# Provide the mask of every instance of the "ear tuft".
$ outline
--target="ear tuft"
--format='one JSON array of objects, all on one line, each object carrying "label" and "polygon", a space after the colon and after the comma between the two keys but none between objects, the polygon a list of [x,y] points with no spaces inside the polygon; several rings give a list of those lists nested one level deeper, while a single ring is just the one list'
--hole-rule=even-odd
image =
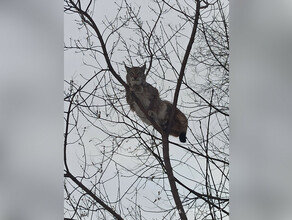
[{"label": "ear tuft", "polygon": [[123,62],[124,64],[125,69],[128,70],[130,68],[126,66],[125,62]]},{"label": "ear tuft", "polygon": [[142,67],[141,67],[143,71],[144,72],[146,68],[146,60],[144,64]]}]

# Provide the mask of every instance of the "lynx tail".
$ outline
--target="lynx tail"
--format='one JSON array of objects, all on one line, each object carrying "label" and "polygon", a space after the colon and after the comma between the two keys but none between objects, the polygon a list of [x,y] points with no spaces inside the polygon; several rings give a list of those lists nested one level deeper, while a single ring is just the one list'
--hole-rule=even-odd
[{"label": "lynx tail", "polygon": [[179,136],[179,140],[183,143],[187,142],[186,141],[186,132],[182,132]]}]

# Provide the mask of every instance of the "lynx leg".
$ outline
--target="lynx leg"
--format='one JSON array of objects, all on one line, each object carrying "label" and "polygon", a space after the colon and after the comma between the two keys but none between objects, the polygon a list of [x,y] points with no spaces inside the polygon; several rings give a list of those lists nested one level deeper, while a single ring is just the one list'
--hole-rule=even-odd
[{"label": "lynx leg", "polygon": [[159,123],[159,124],[163,130],[166,130],[168,125],[169,116],[167,103],[166,102],[162,102],[161,106],[160,104],[160,109],[158,117]]},{"label": "lynx leg", "polygon": [[167,129],[168,123],[168,119],[164,119],[160,121],[160,125],[163,130],[165,131]]},{"label": "lynx leg", "polygon": [[165,122],[159,117],[160,115],[156,113],[156,112],[152,110],[148,110],[148,114],[152,119],[153,117],[153,119],[164,131],[167,127],[167,121]]}]

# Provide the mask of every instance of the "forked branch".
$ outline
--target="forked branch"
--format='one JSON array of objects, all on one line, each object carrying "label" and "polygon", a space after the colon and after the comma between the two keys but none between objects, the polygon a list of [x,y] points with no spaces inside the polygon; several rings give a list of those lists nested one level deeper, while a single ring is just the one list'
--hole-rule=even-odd
[{"label": "forked branch", "polygon": [[175,179],[170,161],[169,152],[169,143],[168,139],[169,131],[172,125],[176,107],[178,99],[180,89],[182,82],[183,77],[185,73],[186,65],[194,42],[199,20],[200,10],[200,2],[201,1],[197,0],[196,5],[196,12],[194,21],[192,31],[183,60],[181,66],[178,81],[176,87],[173,104],[169,122],[168,121],[168,126],[167,131],[163,133],[162,138],[163,136],[163,152],[164,160],[168,178],[170,185],[172,194],[181,219],[183,220],[187,219],[179,194],[176,186]]}]

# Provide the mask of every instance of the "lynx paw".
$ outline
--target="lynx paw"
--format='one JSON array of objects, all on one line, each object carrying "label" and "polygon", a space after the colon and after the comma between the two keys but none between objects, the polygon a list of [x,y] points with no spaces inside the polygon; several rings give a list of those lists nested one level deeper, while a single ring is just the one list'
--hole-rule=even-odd
[{"label": "lynx paw", "polygon": [[162,129],[165,130],[167,129],[168,121],[167,120],[163,120],[163,122],[162,120],[160,124]]},{"label": "lynx paw", "polygon": [[149,109],[148,114],[150,117],[154,118],[155,114],[155,112],[151,110],[150,111]]}]

